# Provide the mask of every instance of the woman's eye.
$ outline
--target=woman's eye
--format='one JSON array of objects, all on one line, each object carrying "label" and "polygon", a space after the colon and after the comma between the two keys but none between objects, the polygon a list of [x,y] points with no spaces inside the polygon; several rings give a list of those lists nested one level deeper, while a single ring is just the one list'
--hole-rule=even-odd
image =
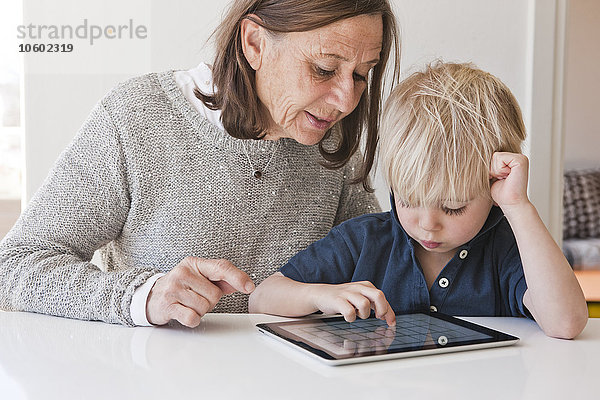
[{"label": "woman's eye", "polygon": [[367,77],[359,74],[358,73],[354,73],[353,76],[355,81],[365,82],[367,81]]},{"label": "woman's eye", "polygon": [[[323,68],[315,65],[314,68],[316,75],[322,78],[328,78],[332,77],[337,73],[336,69],[331,70],[329,69]],[[354,74],[353,72],[353,77],[354,81],[361,82],[366,82],[368,78],[367,77],[355,72]]]},{"label": "woman's eye", "polygon": [[450,208],[442,207],[443,211],[448,215],[459,215],[463,214],[466,210],[466,206],[465,206],[458,208],[454,209]]},{"label": "woman's eye", "polygon": [[330,70],[315,66],[315,70],[318,75],[322,77],[330,77],[334,75],[335,74],[335,70]]}]

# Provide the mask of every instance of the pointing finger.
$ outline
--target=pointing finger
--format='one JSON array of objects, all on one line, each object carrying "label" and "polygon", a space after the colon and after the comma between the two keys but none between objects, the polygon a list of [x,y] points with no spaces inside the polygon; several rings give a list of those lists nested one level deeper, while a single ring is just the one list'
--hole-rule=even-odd
[{"label": "pointing finger", "polygon": [[226,283],[236,290],[248,294],[252,292],[255,289],[255,285],[247,274],[236,267],[230,262],[224,259],[215,260],[211,259],[203,259],[195,257],[190,257],[190,261],[201,274],[211,281],[215,282],[222,281]]}]

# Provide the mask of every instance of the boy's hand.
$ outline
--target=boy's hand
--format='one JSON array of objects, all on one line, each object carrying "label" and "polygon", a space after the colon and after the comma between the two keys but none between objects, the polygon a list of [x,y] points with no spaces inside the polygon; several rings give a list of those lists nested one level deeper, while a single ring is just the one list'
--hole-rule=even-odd
[{"label": "boy's hand", "polygon": [[529,162],[527,157],[521,154],[502,152],[497,152],[493,154],[490,170],[490,178],[495,179],[491,187],[491,196],[495,203],[502,208],[529,203],[527,194],[528,172],[528,166]]},{"label": "boy's hand", "polygon": [[371,282],[365,281],[340,284],[315,285],[315,307],[324,313],[328,314],[341,313],[347,322],[353,322],[357,316],[362,319],[369,318],[371,309],[375,310],[375,316],[380,319],[385,320],[389,326],[394,326],[396,323],[394,311],[387,301],[383,292],[375,287]]}]

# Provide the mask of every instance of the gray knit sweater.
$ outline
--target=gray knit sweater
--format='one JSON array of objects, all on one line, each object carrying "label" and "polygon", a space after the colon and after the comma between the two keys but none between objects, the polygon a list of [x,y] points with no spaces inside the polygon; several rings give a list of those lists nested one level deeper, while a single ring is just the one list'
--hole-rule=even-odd
[{"label": "gray knit sweater", "polygon": [[[380,210],[375,197],[365,192],[360,185],[348,184],[359,162],[358,154],[341,170],[328,170],[318,164],[321,159],[317,146],[304,146],[290,139],[280,139],[279,143],[271,141],[244,141],[233,138],[203,118],[185,98],[177,86],[170,71],[131,79],[115,87],[96,106],[70,145],[60,156],[43,185],[34,196],[14,227],[0,244],[0,309],[29,311],[76,318],[131,325],[130,304],[134,290],[157,272],[168,272],[186,256],[227,259],[245,271],[257,284],[275,271],[297,252],[322,237],[335,225],[354,216]],[[247,312],[247,295],[233,294],[223,297],[214,312]],[[247,152],[255,167],[269,165],[261,179],[254,178],[242,143],[246,143]],[[96,249],[101,249],[104,263],[103,271],[90,261]]]}]

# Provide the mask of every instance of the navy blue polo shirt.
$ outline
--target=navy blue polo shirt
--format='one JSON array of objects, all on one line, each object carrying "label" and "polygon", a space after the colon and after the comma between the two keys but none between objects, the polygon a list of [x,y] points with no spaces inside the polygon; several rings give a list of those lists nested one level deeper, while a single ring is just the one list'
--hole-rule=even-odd
[{"label": "navy blue polo shirt", "polygon": [[484,225],[474,238],[460,247],[452,259],[446,264],[430,290],[415,254],[413,241],[404,230],[398,220],[392,198],[392,209],[388,212],[364,215],[347,221],[333,228],[326,237],[312,244],[289,260],[280,270],[286,277],[300,282],[337,284],[355,281],[369,281],[382,290],[396,314],[434,310],[450,315],[471,316],[532,316],[523,304],[523,297],[527,288],[520,258],[513,232],[499,207],[493,206]]}]

